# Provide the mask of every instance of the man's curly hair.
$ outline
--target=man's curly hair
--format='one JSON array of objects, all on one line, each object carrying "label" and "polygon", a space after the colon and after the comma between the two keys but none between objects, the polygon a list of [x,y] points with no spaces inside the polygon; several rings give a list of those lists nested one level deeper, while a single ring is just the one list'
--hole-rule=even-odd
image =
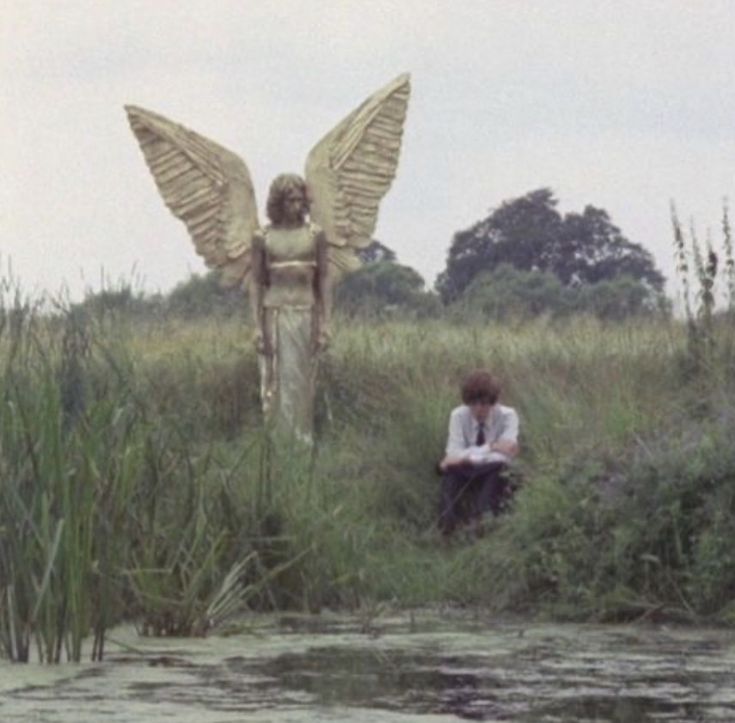
[{"label": "man's curly hair", "polygon": [[488,372],[484,370],[476,370],[467,375],[461,386],[461,397],[464,404],[469,405],[476,403],[486,403],[492,405],[496,403],[500,395],[501,389],[497,380]]}]

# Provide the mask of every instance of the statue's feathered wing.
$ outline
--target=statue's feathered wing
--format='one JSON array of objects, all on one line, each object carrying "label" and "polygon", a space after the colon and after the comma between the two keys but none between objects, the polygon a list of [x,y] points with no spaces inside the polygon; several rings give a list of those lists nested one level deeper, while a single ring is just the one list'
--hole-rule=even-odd
[{"label": "statue's feathered wing", "polygon": [[186,224],[198,254],[202,256],[209,267],[220,269],[223,283],[233,285],[244,282],[250,267],[250,253],[252,238],[258,227],[257,209],[252,181],[245,163],[235,154],[202,136],[153,112],[134,106],[125,106],[129,122],[164,201],[173,214]]},{"label": "statue's feathered wing", "polygon": [[313,220],[322,227],[329,243],[329,257],[333,270],[338,276],[360,267],[358,252],[370,244],[377,219],[379,204],[391,185],[396,173],[410,90],[410,77],[405,73],[374,94],[330,131],[310,152],[306,164],[306,179],[311,201],[310,213]]}]

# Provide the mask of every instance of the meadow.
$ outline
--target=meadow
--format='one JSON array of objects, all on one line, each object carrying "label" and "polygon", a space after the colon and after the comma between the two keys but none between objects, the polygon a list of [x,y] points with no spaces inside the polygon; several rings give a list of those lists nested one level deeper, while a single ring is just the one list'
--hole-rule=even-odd
[{"label": "meadow", "polygon": [[[727,317],[712,319],[706,343],[680,320],[652,317],[607,324],[586,316],[519,323],[336,320],[333,344],[321,367],[317,417],[318,440],[313,455],[272,449],[261,428],[256,360],[249,327],[238,318],[187,320],[68,307],[49,314],[18,300],[0,310],[0,649],[10,660],[102,658],[106,631],[126,619],[149,635],[198,635],[232,626],[244,610],[352,610],[367,621],[391,608],[477,606],[496,614],[582,620],[670,619],[729,623],[735,620],[735,447],[735,333]],[[522,452],[516,471],[520,486],[510,513],[492,521],[482,539],[461,535],[445,546],[436,529],[439,483],[434,464],[442,454],[449,410],[458,403],[458,385],[465,372],[486,366],[503,381],[503,401],[520,411]]]}]

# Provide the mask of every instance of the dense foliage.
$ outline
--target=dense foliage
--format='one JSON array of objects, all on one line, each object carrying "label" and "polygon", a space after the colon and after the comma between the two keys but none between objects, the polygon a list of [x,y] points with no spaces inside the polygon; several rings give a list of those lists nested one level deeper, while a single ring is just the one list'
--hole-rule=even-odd
[{"label": "dense foliage", "polygon": [[382,316],[408,313],[419,317],[439,314],[441,305],[437,296],[424,290],[424,279],[413,269],[390,260],[379,260],[367,264],[343,280],[336,289],[334,294],[335,308],[341,313],[351,316],[381,317]]},{"label": "dense foliage", "polygon": [[220,283],[218,271],[210,271],[203,275],[193,274],[186,280],[178,284],[167,294],[147,294],[124,283],[95,292],[89,292],[83,301],[74,306],[78,311],[96,318],[100,318],[105,315],[123,315],[129,318],[150,319],[172,316],[187,320],[201,318],[224,318],[232,316],[246,318],[248,313],[248,299],[242,288],[233,287],[226,288]]},{"label": "dense foliage", "polygon": [[370,244],[359,253],[360,260],[366,264],[381,261],[390,261],[394,262],[397,260],[396,253],[391,249],[380,242],[380,241],[373,239]]},{"label": "dense foliage", "polygon": [[650,288],[640,281],[625,275],[610,280],[588,285],[564,286],[556,276],[549,272],[519,270],[507,264],[503,264],[491,272],[484,272],[476,276],[468,286],[461,297],[450,306],[450,316],[456,320],[477,322],[481,319],[524,321],[542,315],[558,318],[578,314],[589,314],[602,320],[620,321],[629,317],[655,313],[668,313],[668,305],[662,295],[652,295]]},{"label": "dense foliage", "polygon": [[478,274],[493,271],[505,263],[523,271],[551,272],[563,284],[595,284],[625,275],[644,283],[654,291],[662,291],[664,278],[656,268],[649,252],[624,237],[604,210],[589,205],[580,213],[559,214],[557,202],[550,189],[539,189],[519,198],[504,202],[487,217],[455,235],[449,251],[446,270],[439,276],[436,287],[446,303],[458,299]]},{"label": "dense foliage", "polygon": [[166,297],[166,305],[169,312],[184,318],[211,317],[237,315],[242,316],[247,308],[247,297],[242,288],[234,287],[223,288],[216,271],[211,271],[202,276],[194,274],[186,281],[178,284]]},{"label": "dense foliage", "polygon": [[[394,251],[375,239],[361,252],[362,268],[342,279],[333,290],[335,311],[353,318],[447,318],[453,321],[527,319],[543,314],[558,317],[574,314],[590,314],[604,320],[620,320],[645,313],[668,311],[668,305],[661,291],[663,280],[646,251],[624,239],[602,211],[588,206],[582,214],[568,214],[562,218],[550,191],[543,189],[502,205],[488,219],[457,235],[450,252],[447,270],[436,281],[444,305],[437,294],[426,290],[423,278],[413,269],[398,262]],[[165,295],[146,296],[123,286],[89,295],[82,306],[94,316],[109,311],[154,318],[169,316],[187,319],[237,316],[244,319],[248,316],[248,299],[241,288],[222,288],[215,271],[202,276],[195,274]]]},{"label": "dense foliage", "polygon": [[[0,385],[0,644],[8,656],[25,660],[36,640],[44,659],[79,658],[85,637],[94,636],[93,655],[102,656],[105,628],[122,619],[134,619],[149,634],[197,634],[224,625],[242,609],[403,606],[450,602],[595,619],[660,615],[732,621],[735,567],[730,551],[735,515],[735,459],[730,442],[735,431],[735,339],[730,326],[712,318],[713,339],[692,367],[687,327],[673,320],[607,326],[575,317],[568,323],[537,321],[522,326],[450,325],[442,321],[337,324],[334,347],[322,365],[318,415],[319,444],[313,460],[281,451],[275,458],[260,430],[257,364],[241,319],[142,319],[113,311],[95,316],[74,310],[51,318],[21,308],[4,311],[0,322],[0,352],[4,373]],[[457,384],[468,367],[490,366],[504,382],[504,399],[518,408],[522,421],[521,487],[512,514],[495,521],[483,540],[457,538],[455,547],[442,548],[435,526],[439,483],[433,466],[443,447],[448,410],[457,402]]]}]

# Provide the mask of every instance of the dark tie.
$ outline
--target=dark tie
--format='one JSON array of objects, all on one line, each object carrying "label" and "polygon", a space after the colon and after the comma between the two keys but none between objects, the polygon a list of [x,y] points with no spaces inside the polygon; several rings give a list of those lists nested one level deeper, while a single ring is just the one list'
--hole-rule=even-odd
[{"label": "dark tie", "polygon": [[484,445],[486,441],[485,434],[485,426],[483,422],[479,423],[475,444],[478,446]]}]

